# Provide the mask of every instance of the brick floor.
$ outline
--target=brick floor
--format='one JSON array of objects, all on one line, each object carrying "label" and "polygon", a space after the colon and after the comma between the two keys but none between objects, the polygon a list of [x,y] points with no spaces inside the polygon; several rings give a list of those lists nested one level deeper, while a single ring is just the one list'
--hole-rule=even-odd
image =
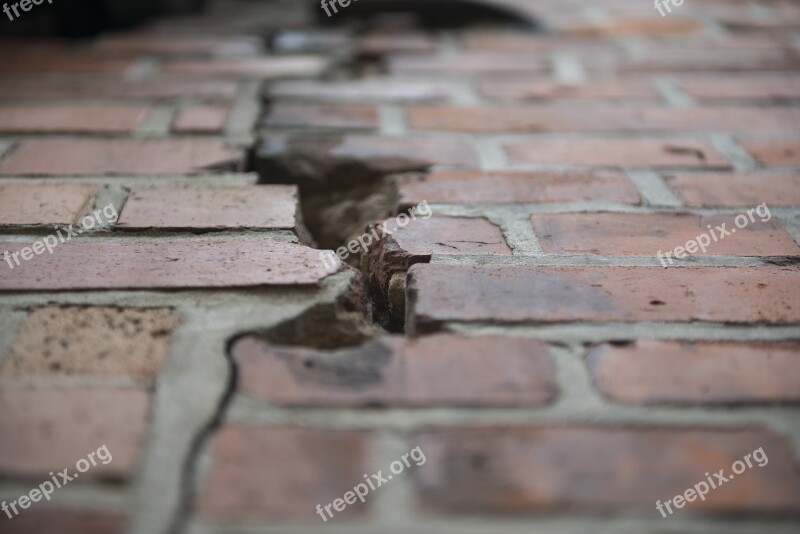
[{"label": "brick floor", "polygon": [[[203,12],[154,20],[145,25],[73,43],[33,36],[4,40],[0,84],[0,503],[15,506],[0,512],[0,532],[131,534],[353,533],[514,534],[533,532],[789,534],[800,530],[800,51],[800,7],[792,1],[690,0],[661,15],[653,4],[632,0],[485,0],[441,3],[414,13],[363,13],[386,3],[345,1],[329,19],[318,2],[215,0]],[[43,499],[41,484],[64,472],[78,478]],[[104,445],[112,460],[86,464]],[[492,7],[509,16],[483,11],[471,18],[474,3]]]}]

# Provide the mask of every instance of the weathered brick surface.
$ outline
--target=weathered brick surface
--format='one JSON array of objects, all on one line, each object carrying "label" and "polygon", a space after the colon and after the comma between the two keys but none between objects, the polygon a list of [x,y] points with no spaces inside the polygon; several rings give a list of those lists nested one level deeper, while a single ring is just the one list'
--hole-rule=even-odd
[{"label": "weathered brick surface", "polygon": [[747,430],[663,429],[639,430],[612,428],[562,426],[558,427],[510,427],[440,430],[423,433],[418,439],[428,458],[428,465],[417,476],[421,506],[442,513],[501,513],[510,514],[580,510],[606,511],[615,510],[639,511],[660,518],[654,503],[669,499],[704,479],[703,473],[723,469],[729,474],[733,463],[762,446],[770,461],[763,467],[755,467],[707,494],[706,500],[696,500],[677,512],[704,514],[739,512],[760,513],[780,512],[797,514],[800,500],[800,480],[792,452],[785,441],[767,432]]},{"label": "weathered brick surface", "polygon": [[552,399],[556,392],[555,369],[544,343],[537,340],[495,337],[460,337],[449,335],[436,335],[405,342],[399,338],[382,338],[357,347],[330,352],[315,350],[272,346],[254,337],[246,337],[237,341],[232,350],[234,356],[242,371],[241,389],[245,395],[276,404],[299,406],[359,406],[376,404],[426,406],[510,406],[543,404]]},{"label": "weathered brick surface", "polygon": [[573,83],[562,83],[546,80],[535,80],[498,80],[487,81],[480,84],[480,90],[482,95],[490,99],[518,101],[555,99],[602,100],[628,101],[633,100],[657,100],[660,95],[654,84],[646,80],[633,80],[625,82],[617,81],[596,81],[581,84]]},{"label": "weathered brick surface", "polygon": [[768,206],[800,206],[800,175],[789,173],[747,172],[749,173],[680,173],[668,175],[665,180],[684,205],[696,207],[714,207],[755,206],[765,202]]},{"label": "weathered brick surface", "polygon": [[389,64],[390,72],[399,75],[442,74],[449,75],[458,74],[484,76],[500,74],[533,73],[544,73],[549,69],[544,57],[533,56],[529,54],[521,54],[514,56],[508,54],[482,53],[463,53],[456,56],[406,55],[396,55],[390,58]]},{"label": "weathered brick surface", "polygon": [[[317,251],[303,246],[262,240],[234,240],[221,242],[205,241],[179,241],[100,243],[87,241],[59,244],[51,256],[46,250],[40,255],[26,254],[32,258],[11,269],[6,264],[0,271],[0,291],[41,290],[196,288],[245,287],[272,285],[293,285],[316,284],[339,268],[322,262]],[[0,243],[0,250],[8,252],[14,262],[13,254],[33,245],[16,243]],[[25,256],[16,256],[24,260]]]},{"label": "weathered brick surface", "polygon": [[276,79],[294,77],[309,77],[321,75],[327,67],[327,63],[323,58],[312,56],[290,56],[286,57],[276,57],[244,59],[209,60],[205,61],[193,60],[180,60],[167,63],[162,69],[164,74],[173,75],[193,76],[209,78],[233,78]]},{"label": "weathered brick surface", "polygon": [[402,203],[414,205],[426,200],[431,203],[449,204],[454,203],[582,203],[586,202],[632,204],[638,204],[640,200],[639,194],[631,183],[623,174],[616,172],[592,172],[570,173],[538,172],[489,172],[467,171],[439,171],[403,181],[399,187]]},{"label": "weathered brick surface", "polygon": [[373,130],[379,126],[377,110],[373,107],[363,106],[334,106],[278,103],[272,107],[263,122],[263,126],[278,128],[335,129],[360,130]]},{"label": "weathered brick surface", "polygon": [[[654,256],[657,251],[671,251],[704,234],[709,238],[705,253],[695,245],[693,255],[744,256],[800,256],[800,248],[780,224],[770,215],[759,216],[753,206],[752,219],[744,215],[743,227],[738,227],[735,222],[737,216],[727,215],[702,216],[689,214],[623,214],[609,213],[542,215],[535,215],[531,218],[545,253],[564,254],[593,254],[613,256]],[[721,227],[731,234],[724,237]]]},{"label": "weathered brick surface", "polygon": [[246,56],[255,55],[261,52],[263,47],[257,38],[243,36],[241,37],[234,36],[214,37],[183,35],[124,34],[120,35],[107,35],[97,40],[94,44],[94,50],[107,54],[117,54],[121,55],[142,54],[188,56]]},{"label": "weathered brick surface", "polygon": [[[214,466],[204,482],[199,494],[198,510],[201,516],[218,519],[236,518],[280,520],[291,519],[303,519],[307,522],[321,521],[314,511],[317,504],[326,504],[341,496],[362,480],[362,475],[368,468],[364,463],[366,452],[366,434],[356,431],[317,430],[283,427],[258,427],[228,426],[217,433],[212,442]],[[342,512],[336,512],[343,517],[362,516],[369,505],[361,506],[349,506]]]},{"label": "weathered brick surface", "polygon": [[507,144],[505,148],[511,163],[616,167],[693,168],[730,168],[730,164],[709,142],[702,139],[669,139],[665,140],[641,138],[629,139],[608,139],[599,138],[593,139],[519,141]]},{"label": "weathered brick surface", "polygon": [[143,141],[137,140],[49,139],[21,140],[17,146],[0,164],[0,175],[76,175],[163,174],[196,173],[208,168],[219,168],[238,171],[243,156],[239,150],[228,148],[218,141],[194,139],[190,140],[159,140]]},{"label": "weathered brick surface", "polygon": [[26,132],[58,133],[65,132],[126,133],[132,132],[146,116],[147,108],[133,105],[54,105],[10,105],[0,106],[0,132]]},{"label": "weathered brick surface", "polygon": [[136,389],[114,389],[108,388],[74,389],[0,389],[0,397],[4,408],[0,413],[0,473],[35,480],[46,480],[48,472],[69,468],[69,474],[75,473],[75,463],[106,444],[113,460],[105,464],[99,462],[85,473],[79,474],[84,478],[128,478],[131,474],[145,438],[149,404],[147,392]]},{"label": "weathered brick surface", "polygon": [[224,106],[200,105],[194,105],[181,109],[178,113],[173,123],[173,129],[178,132],[187,133],[218,133],[222,131],[226,123],[228,116],[228,108]]},{"label": "weathered brick surface", "polygon": [[786,76],[763,74],[755,76],[738,76],[734,78],[722,75],[708,76],[700,78],[694,77],[680,79],[680,85],[683,90],[692,97],[699,100],[712,102],[732,100],[789,101],[800,99],[800,77],[793,75]]},{"label": "weathered brick surface", "polygon": [[66,224],[73,223],[85,213],[92,199],[98,193],[99,188],[93,185],[69,184],[0,184],[0,224],[9,225],[25,225]]},{"label": "weathered brick surface", "polygon": [[33,310],[18,328],[11,347],[0,369],[0,380],[5,382],[62,377],[126,377],[147,383],[154,381],[166,358],[173,330],[178,326],[179,318],[168,309],[142,309],[95,307],[87,308],[74,307],[62,308],[50,306]]},{"label": "weathered brick surface", "polygon": [[118,228],[188,228],[197,229],[250,228],[273,229],[298,229],[298,208],[297,187],[275,185],[270,186],[216,187],[163,187],[159,186],[135,188],[131,190],[117,224]]},{"label": "weathered brick surface", "polygon": [[572,267],[416,265],[410,269],[410,289],[413,293],[410,319],[421,329],[431,328],[444,321],[535,322],[589,321],[618,321],[625,322],[648,321],[698,321],[781,324],[798,322],[800,312],[794,303],[800,291],[800,279],[796,268],[765,267],[759,268],[697,267]]},{"label": "weathered brick surface", "polygon": [[777,139],[773,140],[746,140],[741,142],[744,148],[759,162],[766,166],[773,167],[791,167],[800,165],[800,140],[790,139],[784,140]]},{"label": "weathered brick surface", "polygon": [[235,81],[217,80],[198,80],[190,81],[182,79],[162,78],[140,81],[126,81],[115,78],[91,78],[83,77],[53,78],[38,76],[26,76],[8,80],[0,80],[0,99],[26,99],[43,100],[112,98],[137,99],[196,98],[232,99],[236,94],[238,85]]},{"label": "weathered brick surface", "polygon": [[653,341],[639,341],[629,346],[604,345],[593,349],[586,358],[598,390],[615,402],[652,404],[659,403],[743,403],[800,402],[800,368],[796,359],[800,356],[800,346],[796,343],[688,343]]},{"label": "weathered brick surface", "polygon": [[504,239],[500,229],[485,219],[475,218],[433,217],[426,219],[409,220],[406,227],[398,227],[398,222],[393,218],[384,223],[388,231],[393,233],[391,237],[402,252],[415,257],[429,257],[433,254],[496,255],[511,255],[511,251]]},{"label": "weathered brick surface", "polygon": [[418,102],[446,100],[452,94],[443,84],[432,82],[409,80],[400,78],[383,78],[333,82],[307,81],[288,81],[278,82],[267,88],[267,97],[298,100],[312,100],[326,102],[359,103],[368,102]]}]

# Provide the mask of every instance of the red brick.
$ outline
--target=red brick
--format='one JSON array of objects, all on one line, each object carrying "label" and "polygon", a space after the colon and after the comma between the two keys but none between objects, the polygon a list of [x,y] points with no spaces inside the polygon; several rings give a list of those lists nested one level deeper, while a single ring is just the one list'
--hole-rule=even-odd
[{"label": "red brick", "polygon": [[793,75],[776,75],[760,74],[756,76],[742,76],[718,75],[713,77],[689,78],[680,78],[680,85],[685,92],[695,99],[713,102],[733,100],[766,100],[771,101],[800,100],[800,77]]},{"label": "red brick", "polygon": [[263,48],[258,38],[232,36],[214,37],[183,35],[161,35],[141,33],[117,34],[103,36],[93,44],[94,50],[106,54],[121,54],[126,55],[143,54],[156,55],[225,56],[250,56],[260,54]]},{"label": "red brick", "polygon": [[100,461],[86,472],[79,475],[83,478],[128,478],[132,473],[140,447],[144,444],[148,406],[148,395],[144,390],[95,388],[91,389],[20,389],[0,390],[0,398],[3,408],[0,413],[0,470],[3,474],[45,481],[48,472],[70,468],[69,474],[76,472],[75,463],[105,444],[113,459],[105,465]]},{"label": "red brick", "polygon": [[229,111],[227,106],[202,105],[192,105],[181,109],[177,114],[173,123],[173,130],[182,133],[219,133],[224,129],[228,116]]},{"label": "red brick", "polygon": [[472,52],[452,56],[426,55],[397,55],[389,58],[389,69],[392,74],[403,75],[413,74],[474,75],[492,75],[500,73],[543,73],[548,71],[550,67],[545,56],[533,56],[529,54],[510,55],[506,53],[487,53]]},{"label": "red brick", "polygon": [[756,461],[740,476],[710,491],[704,500],[696,499],[681,510],[673,507],[675,515],[698,514],[798,513],[800,509],[800,479],[792,450],[782,438],[761,430],[637,429],[584,427],[493,427],[485,428],[433,430],[422,434],[417,441],[427,457],[427,464],[417,473],[419,501],[429,509],[450,514],[502,513],[507,514],[566,511],[636,511],[660,519],[654,503],[668,500],[705,479],[703,473],[724,470],[726,476],[732,472],[732,463],[762,447],[769,461],[761,468]]},{"label": "red brick", "polygon": [[585,21],[568,24],[557,28],[560,32],[568,35],[587,36],[605,36],[609,37],[638,36],[681,35],[697,33],[703,28],[697,20],[674,17],[659,18],[619,18],[594,22]]},{"label": "red brick", "polygon": [[773,207],[784,206],[800,206],[800,174],[781,174],[762,172],[750,172],[748,173],[681,173],[666,177],[667,183],[684,205],[695,207],[716,207],[753,206],[763,203]]},{"label": "red brick", "polygon": [[73,184],[0,184],[0,224],[7,225],[43,225],[75,223],[85,212],[99,188],[93,185]]},{"label": "red brick", "polygon": [[375,405],[462,406],[507,406],[540,405],[552,400],[557,390],[554,365],[543,342],[533,339],[490,337],[460,337],[447,334],[420,338],[415,341],[404,341],[400,338],[381,338],[356,347],[331,351],[297,348],[273,347],[255,337],[242,338],[232,347],[233,354],[242,371],[241,391],[250,397],[276,404],[298,406],[371,406]]},{"label": "red brick", "polygon": [[[339,267],[329,267],[320,260],[319,251],[298,245],[260,240],[235,240],[231,241],[171,241],[108,243],[84,241],[59,244],[51,256],[45,252],[40,256],[35,256],[11,270],[7,264],[0,268],[0,291],[103,289],[209,288],[277,285],[301,285],[316,284]],[[27,247],[22,242],[0,243],[0,251],[9,251],[9,262],[15,252]]]},{"label": "red brick", "polygon": [[185,186],[181,187],[144,187],[132,189],[121,213],[117,226],[121,228],[166,228],[219,229],[228,228],[297,229],[299,205],[296,186],[266,186],[216,187]]},{"label": "red brick", "polygon": [[310,80],[278,82],[267,88],[267,98],[273,98],[327,102],[357,103],[372,102],[378,103],[387,102],[423,102],[447,100],[450,96],[450,91],[441,83],[412,80],[401,78],[371,78],[367,79],[340,81],[316,81]]},{"label": "red brick", "polygon": [[403,205],[414,205],[425,200],[431,203],[587,203],[606,203],[639,204],[641,200],[636,189],[623,174],[611,171],[605,172],[560,173],[550,172],[491,172],[469,171],[437,171],[419,178],[403,181],[398,187]]},{"label": "red brick", "polygon": [[604,395],[617,402],[643,404],[672,403],[697,403],[712,404],[737,403],[800,402],[800,343],[755,343],[751,344],[712,342],[685,343],[660,341],[639,341],[629,346],[603,345],[592,350],[588,357],[588,363],[596,386]]},{"label": "red brick", "polygon": [[583,84],[561,83],[549,80],[493,80],[480,83],[480,92],[487,98],[501,100],[543,100],[547,99],[614,100],[624,101],[637,100],[655,100],[660,99],[660,94],[651,81],[643,80],[628,80],[624,82],[610,80],[594,81]]},{"label": "red brick", "polygon": [[759,162],[767,166],[774,167],[785,167],[800,166],[800,140],[794,139],[787,139],[781,140],[777,139],[775,140],[762,140],[742,141],[741,143],[747,151],[751,153]]},{"label": "red brick", "polygon": [[[534,215],[532,219],[537,235],[542,243],[544,252],[554,254],[594,254],[610,256],[654,256],[657,251],[670,251],[705,233],[710,243],[705,254],[701,249],[690,255],[729,256],[800,256],[800,248],[778,222],[771,217],[762,217],[753,211],[753,222],[744,214],[747,224],[741,229],[734,224],[735,215],[722,215],[704,216],[689,214],[652,213],[648,214],[594,213],[548,214]],[[724,224],[731,235],[723,237],[721,232],[715,228]],[[710,235],[709,224],[715,233]]]},{"label": "red brick", "polygon": [[378,113],[374,107],[364,106],[344,106],[322,105],[275,103],[261,124],[268,128],[336,129],[365,130],[377,129],[379,125]]},{"label": "red brick", "polygon": [[161,308],[144,309],[96,307],[50,307],[33,309],[18,328],[12,345],[1,366],[0,379],[8,381],[62,377],[120,377],[148,383],[153,382],[167,356],[172,332],[178,325],[179,319],[167,309]]},{"label": "red brick", "polygon": [[54,54],[28,55],[8,56],[4,55],[0,60],[0,73],[6,76],[14,76],[22,74],[95,74],[122,75],[135,65],[135,61],[131,59],[106,58],[95,56],[58,53]]},{"label": "red brick", "polygon": [[619,46],[611,40],[592,38],[583,38],[553,34],[503,33],[492,31],[481,33],[463,35],[463,46],[468,50],[500,52],[515,52],[562,53],[566,51],[571,52],[589,52],[601,49],[610,52],[621,52]]},{"label": "red brick", "polygon": [[687,167],[708,168],[731,168],[725,158],[707,141],[696,139],[654,139],[638,137],[633,139],[571,139],[523,141],[507,144],[505,148],[509,158],[514,163],[615,167],[626,168],[638,167],[681,168]]},{"label": "red brick", "polygon": [[50,507],[46,508],[38,507],[32,507],[15,517],[12,521],[2,517],[4,534],[34,534],[38,533],[59,534],[73,534],[79,532],[83,534],[120,534],[124,532],[125,520],[122,516],[112,513],[105,512],[75,511]]},{"label": "red brick", "polygon": [[697,49],[687,49],[679,47],[671,48],[656,46],[648,53],[635,59],[624,59],[610,58],[604,62],[586,62],[586,68],[591,71],[617,70],[623,72],[672,72],[746,71],[790,71],[796,69],[798,65],[797,55],[778,47],[766,49],[746,49],[732,50],[704,48],[702,53],[697,53]]},{"label": "red brick", "polygon": [[224,78],[271,79],[293,77],[314,77],[322,75],[328,66],[324,58],[313,56],[286,56],[284,57],[271,57],[247,59],[205,60],[182,60],[166,63],[162,69],[164,74],[199,76],[209,78],[217,77]]},{"label": "red brick", "polygon": [[425,332],[446,321],[489,321],[494,323],[529,322],[599,321],[630,322],[653,321],[674,322],[700,321],[771,324],[793,323],[800,320],[800,309],[796,304],[800,291],[800,279],[797,268],[764,267],[754,268],[719,267],[596,267],[414,265],[410,270],[409,291],[411,295],[408,313],[414,326]]},{"label": "red brick", "polygon": [[146,115],[148,109],[144,106],[128,105],[16,105],[0,106],[0,132],[34,132],[53,133],[68,132],[83,133],[87,132],[106,133],[128,133],[134,131]]},{"label": "red brick", "polygon": [[[202,517],[218,519],[303,519],[310,523],[321,520],[315,511],[317,505],[330,503],[363,481],[363,474],[369,469],[363,463],[367,453],[366,434],[356,431],[317,430],[281,427],[262,428],[237,426],[228,426],[217,432],[212,441],[214,464],[201,489],[197,506]],[[335,518],[362,516],[369,505],[359,503],[336,513]]]},{"label": "red brick", "polygon": [[157,140],[39,139],[20,141],[17,147],[0,163],[0,175],[98,175],[199,173],[210,168],[226,168],[237,171],[243,159],[242,151],[225,147],[222,142],[202,139],[180,140]]},{"label": "red brick", "polygon": [[0,98],[7,99],[45,100],[110,98],[141,99],[202,98],[233,100],[237,92],[237,83],[232,81],[218,80],[198,80],[192,81],[160,78],[144,81],[132,81],[128,82],[113,78],[59,77],[17,77],[13,80],[0,80]]},{"label": "red brick", "polygon": [[753,108],[674,108],[658,107],[650,108],[628,107],[580,108],[564,106],[528,106],[524,107],[479,108],[439,107],[413,107],[409,109],[409,121],[412,129],[457,132],[641,132],[705,132],[728,131],[755,132],[777,132],[792,131],[800,121],[800,110]]},{"label": "red brick", "polygon": [[419,218],[408,222],[406,227],[398,227],[395,219],[389,219],[384,223],[388,231],[392,233],[391,238],[403,253],[416,257],[430,258],[431,254],[444,255],[499,255],[510,256],[511,252],[499,228],[484,218],[430,217],[426,219]]},{"label": "red brick", "polygon": [[392,53],[431,53],[435,51],[437,44],[434,36],[423,34],[405,34],[392,32],[391,34],[383,34],[375,33],[359,37],[355,44],[356,52],[360,54],[377,56],[381,56]]}]

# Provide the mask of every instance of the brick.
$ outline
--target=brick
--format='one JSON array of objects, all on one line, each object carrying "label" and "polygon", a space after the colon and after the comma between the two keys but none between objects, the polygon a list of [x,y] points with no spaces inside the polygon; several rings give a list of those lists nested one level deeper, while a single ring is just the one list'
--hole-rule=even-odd
[{"label": "brick", "polygon": [[428,258],[432,255],[495,255],[510,256],[511,252],[499,228],[484,218],[437,217],[433,216],[426,219],[419,218],[409,221],[406,227],[399,227],[394,219],[389,219],[384,223],[388,231],[392,233],[391,238],[403,253],[417,258]]},{"label": "brick", "polygon": [[[710,243],[705,254],[701,249],[690,255],[725,256],[800,256],[800,248],[782,226],[770,216],[761,216],[753,211],[753,221],[744,215],[747,224],[740,228],[734,223],[735,215],[722,215],[704,216],[689,214],[652,213],[648,214],[596,213],[542,214],[533,216],[532,221],[545,253],[556,254],[594,254],[612,256],[654,256],[657,251],[670,251],[705,233]],[[722,225],[732,233],[726,237],[717,227]]]},{"label": "brick", "polygon": [[599,37],[597,36],[614,37],[637,36],[682,35],[697,33],[703,28],[697,20],[674,17],[659,18],[619,18],[594,22],[585,21],[568,24],[557,28],[561,32],[567,35]]},{"label": "brick", "polygon": [[0,389],[0,397],[3,407],[0,418],[0,474],[40,481],[47,479],[47,473],[70,468],[69,473],[76,473],[75,463],[105,444],[113,459],[105,465],[100,460],[80,477],[95,479],[126,479],[130,477],[145,437],[148,408],[148,395],[144,390],[99,388],[85,389]]},{"label": "brick", "polygon": [[44,532],[51,534],[72,534],[79,532],[86,534],[119,534],[124,531],[125,523],[125,518],[117,514],[105,512],[75,511],[49,507],[45,509],[41,508],[31,507],[10,521],[3,518],[4,534],[30,534]]},{"label": "brick", "polygon": [[769,461],[762,467],[755,461],[744,473],[710,491],[704,500],[695,499],[680,510],[671,508],[677,514],[700,514],[797,513],[800,500],[800,478],[791,448],[782,438],[761,430],[669,429],[638,429],[583,427],[517,427],[431,430],[416,438],[427,458],[426,466],[417,473],[418,500],[428,509],[445,514],[479,513],[522,514],[577,510],[598,512],[629,511],[661,518],[655,508],[656,501],[664,502],[704,479],[703,473],[724,469],[726,475],[732,473],[732,463],[762,447]]},{"label": "brick", "polygon": [[[214,464],[200,491],[197,507],[201,517],[219,519],[296,519],[311,522],[322,520],[314,514],[317,504],[325,505],[340,497],[361,481],[368,467],[363,464],[367,451],[366,434],[356,431],[317,430],[286,427],[259,427],[226,426],[212,438]],[[360,503],[335,514],[335,518],[357,517],[363,515],[368,506]]]},{"label": "brick", "polygon": [[262,53],[263,47],[259,39],[254,37],[238,36],[213,37],[184,35],[159,35],[143,33],[119,34],[106,35],[97,40],[92,46],[95,51],[105,54],[117,54],[130,55],[139,54],[181,56],[223,56],[227,57],[242,56],[252,56]]},{"label": "brick", "polygon": [[511,162],[550,165],[567,165],[629,168],[644,167],[673,168],[731,168],[726,159],[707,141],[696,139],[654,139],[638,137],[633,139],[570,139],[523,141],[506,144],[505,149]]},{"label": "brick", "polygon": [[552,34],[504,33],[493,31],[487,31],[482,33],[466,34],[462,39],[465,49],[473,51],[512,52],[537,52],[541,53],[589,52],[601,49],[611,52],[619,52],[618,46],[612,41],[604,39],[575,37]]},{"label": "brick", "polygon": [[446,334],[420,338],[415,341],[405,341],[398,337],[375,339],[357,347],[328,351],[300,348],[275,347],[253,336],[242,338],[232,347],[232,354],[240,367],[242,392],[249,397],[280,405],[299,406],[516,406],[545,404],[554,398],[557,389],[554,366],[544,342],[530,339],[493,337],[460,337]]},{"label": "brick", "polygon": [[520,101],[556,99],[573,100],[612,100],[617,101],[644,100],[660,100],[660,94],[652,82],[645,80],[629,80],[624,82],[612,80],[597,80],[583,84],[561,83],[549,80],[492,80],[480,83],[479,90],[483,96],[490,99]]},{"label": "brick", "polygon": [[627,346],[602,345],[593,349],[586,359],[595,384],[601,393],[615,402],[636,404],[681,403],[730,404],[783,402],[800,403],[800,368],[797,364],[800,353],[800,343],[735,343],[639,341]]},{"label": "brick", "polygon": [[252,228],[269,229],[297,229],[299,222],[299,206],[296,186],[271,185],[266,186],[216,187],[199,187],[193,186],[171,187],[159,186],[134,188],[129,195],[117,224],[119,228],[234,229]]},{"label": "brick", "polygon": [[228,117],[229,110],[227,106],[201,105],[193,105],[182,108],[177,114],[172,126],[174,131],[182,133],[219,133],[223,131]]},{"label": "brick", "polygon": [[359,80],[337,81],[317,81],[309,80],[277,82],[268,87],[266,95],[269,100],[273,98],[359,104],[364,102],[377,103],[397,103],[430,102],[447,100],[450,96],[450,91],[441,83],[384,77]]},{"label": "brick", "polygon": [[379,120],[377,111],[374,107],[364,106],[339,106],[303,104],[275,103],[262,121],[262,126],[268,128],[332,129],[363,130],[373,130],[379,128]]},{"label": "brick", "polygon": [[550,69],[545,57],[539,57],[526,54],[510,55],[506,53],[486,53],[472,52],[455,55],[396,55],[389,58],[388,62],[389,72],[395,75],[422,74],[451,75],[485,75],[529,73],[545,73]]},{"label": "brick", "polygon": [[689,50],[680,47],[670,48],[656,46],[652,51],[634,59],[619,59],[615,57],[607,58],[605,62],[587,62],[587,70],[598,71],[616,70],[622,72],[703,72],[716,71],[720,72],[735,71],[749,72],[756,71],[794,71],[798,65],[797,56],[789,51],[777,47],[766,49],[746,49],[732,50],[705,48],[702,54],[697,53],[697,49]]},{"label": "brick", "polygon": [[172,332],[178,325],[180,319],[169,310],[162,308],[143,309],[98,307],[49,307],[32,310],[19,327],[9,352],[4,360],[0,373],[0,380],[11,381],[57,377],[123,377],[147,383],[153,383],[167,356]]},{"label": "brick", "polygon": [[459,139],[443,138],[394,138],[374,136],[360,136],[352,135],[344,138],[343,142],[334,148],[332,152],[335,156],[359,159],[383,159],[385,168],[391,169],[397,160],[417,161],[427,165],[439,164],[444,165],[472,165],[477,164],[477,156],[469,144]]},{"label": "brick", "polygon": [[168,99],[187,98],[232,100],[236,96],[238,88],[236,82],[223,80],[197,80],[191,81],[175,79],[159,78],[143,81],[126,81],[110,78],[64,77],[57,78],[28,76],[29,77],[16,77],[12,80],[0,80],[0,98],[7,99],[46,100],[111,98],[120,99]]},{"label": "brick", "polygon": [[755,76],[738,76],[722,75],[702,77],[679,78],[679,84],[686,93],[697,100],[713,102],[736,100],[781,101],[789,101],[800,100],[800,77],[793,75],[788,76],[763,74]]},{"label": "brick", "polygon": [[781,167],[800,166],[800,140],[792,139],[763,140],[741,141],[741,143],[748,152],[757,160],[764,165],[772,167]]},{"label": "brick", "polygon": [[206,60],[179,60],[166,63],[162,68],[162,72],[169,75],[198,76],[209,78],[274,79],[293,77],[320,77],[328,67],[327,60],[321,57],[313,56],[298,56],[275,57],[244,59]]},{"label": "brick", "polygon": [[7,225],[43,225],[75,223],[84,213],[99,190],[97,186],[85,184],[0,184],[0,224]]},{"label": "brick", "polygon": [[402,181],[398,187],[403,205],[414,205],[426,200],[431,203],[449,204],[470,203],[604,203],[639,204],[641,199],[633,184],[621,173],[611,171],[571,173],[541,172],[435,171],[418,179]]},{"label": "brick", "polygon": [[408,313],[415,326],[422,331],[432,330],[445,321],[489,321],[493,323],[591,321],[635,322],[648,321],[678,322],[699,321],[769,324],[785,324],[799,321],[800,313],[795,303],[800,292],[800,279],[797,268],[766,267],[750,268],[725,267],[594,267],[413,265],[409,272],[408,292],[411,296]]},{"label": "brick", "polygon": [[753,206],[763,203],[773,207],[784,206],[800,206],[800,174],[782,174],[762,172],[743,173],[679,173],[665,177],[667,183],[675,194],[684,205],[694,207],[722,207]]},{"label": "brick", "polygon": [[356,52],[362,54],[370,56],[382,56],[393,53],[433,53],[437,45],[435,38],[433,36],[424,34],[405,34],[392,32],[391,34],[381,34],[375,33],[359,37],[355,44]]},{"label": "brick", "polygon": [[674,108],[658,107],[650,108],[628,107],[580,108],[563,106],[489,107],[418,107],[410,108],[408,114],[410,126],[415,129],[454,132],[485,132],[492,133],[515,132],[712,132],[720,131],[741,132],[777,132],[792,131],[800,121],[800,111],[792,114],[793,110],[756,108]]},{"label": "brick", "polygon": [[144,106],[130,105],[17,105],[0,105],[0,131],[29,133],[33,132],[50,133],[131,133],[140,124],[146,115],[148,109]]},{"label": "brick", "polygon": [[104,58],[96,56],[55,53],[57,54],[35,55],[3,56],[0,60],[0,73],[6,76],[14,76],[22,74],[68,74],[73,75],[86,74],[122,75],[136,64],[133,59]]},{"label": "brick", "polygon": [[212,168],[216,169],[239,170],[243,157],[241,151],[225,147],[222,142],[202,139],[179,140],[41,139],[21,140],[15,149],[0,163],[0,175],[93,175],[170,174],[197,173]]},{"label": "brick", "polygon": [[[260,240],[208,241],[170,241],[113,243],[91,242],[73,242],[57,245],[52,255],[44,253],[20,264],[12,270],[5,265],[0,270],[0,291],[104,289],[140,289],[245,287],[275,285],[300,285],[317,284],[325,277],[338,270],[338,266],[329,267],[320,260],[319,251],[298,245]],[[8,261],[14,261],[12,255],[30,244],[16,243],[0,243],[0,250],[9,252]]]}]

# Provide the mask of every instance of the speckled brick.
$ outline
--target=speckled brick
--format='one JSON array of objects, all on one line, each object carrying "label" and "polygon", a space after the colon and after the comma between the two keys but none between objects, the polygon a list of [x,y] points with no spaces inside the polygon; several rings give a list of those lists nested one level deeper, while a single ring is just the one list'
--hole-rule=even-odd
[{"label": "speckled brick", "polygon": [[0,380],[7,382],[65,377],[122,377],[147,383],[154,381],[166,358],[173,330],[178,326],[179,317],[166,308],[143,309],[96,307],[50,307],[33,309],[18,328],[11,347],[0,368]]},{"label": "speckled brick", "polygon": [[790,173],[756,172],[738,173],[680,173],[666,176],[666,182],[684,205],[694,207],[750,207],[765,203],[769,206],[776,207],[800,206],[800,175]]}]

